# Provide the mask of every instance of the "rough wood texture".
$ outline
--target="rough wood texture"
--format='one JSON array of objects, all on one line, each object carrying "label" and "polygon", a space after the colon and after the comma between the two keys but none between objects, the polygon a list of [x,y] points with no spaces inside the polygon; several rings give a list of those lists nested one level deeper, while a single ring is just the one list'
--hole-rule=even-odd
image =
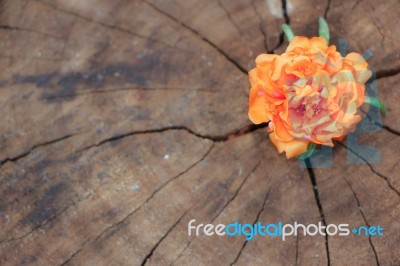
[{"label": "rough wood texture", "polygon": [[[399,95],[400,71],[400,29],[397,24],[400,8],[399,1],[341,1],[218,0],[192,1],[136,0],[132,1],[4,0],[0,2],[0,162],[0,265],[361,265],[400,265],[400,167],[399,160],[400,142]],[[281,23],[289,23],[298,34],[312,36],[316,34],[318,16],[325,16],[330,24],[334,44],[342,37],[349,41],[349,50],[363,52],[370,48],[375,55],[368,61],[377,73],[379,94],[389,109],[382,131],[362,135],[359,141],[378,148],[383,159],[377,164],[349,164],[346,153],[351,153],[344,144],[334,148],[332,168],[308,170],[278,154],[263,130],[248,130],[247,105],[248,82],[246,72],[253,67],[255,55],[264,52],[281,52],[287,45],[280,30]],[[187,224],[191,218],[203,223],[257,222],[348,223],[352,226],[380,225],[385,228],[385,237],[304,237],[290,237],[284,242],[275,238],[257,237],[248,242],[242,237],[188,237]]]}]

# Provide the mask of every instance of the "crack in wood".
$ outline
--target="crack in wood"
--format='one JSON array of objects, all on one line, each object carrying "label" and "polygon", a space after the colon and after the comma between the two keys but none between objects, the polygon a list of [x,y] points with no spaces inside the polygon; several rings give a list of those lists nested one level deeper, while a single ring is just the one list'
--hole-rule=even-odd
[{"label": "crack in wood", "polygon": [[235,22],[230,14],[221,1],[223,0],[218,0],[217,2],[218,4],[224,12],[226,16],[230,22],[235,28],[240,35],[242,33],[237,23]]},{"label": "crack in wood", "polygon": [[[253,225],[255,225],[259,219],[259,218],[261,214],[265,209],[266,203],[268,199],[271,188],[270,186],[266,193],[263,203],[260,210],[257,215],[255,221],[254,219]],[[245,248],[248,243],[248,240],[245,240],[242,246],[233,262],[229,265],[231,266],[235,265],[239,259],[243,252]]]},{"label": "crack in wood", "polygon": [[[400,131],[394,129],[389,126],[385,125],[381,125],[382,128],[390,133],[394,134],[392,135],[400,136]],[[378,123],[377,125],[379,125]]]},{"label": "crack in wood", "polygon": [[23,31],[37,34],[43,36],[55,39],[59,39],[63,40],[64,38],[60,36],[53,35],[51,34],[38,31],[37,31],[33,29],[26,28],[14,26],[6,25],[0,25],[0,29],[12,31]]},{"label": "crack in wood", "polygon": [[244,185],[249,178],[255,171],[259,166],[262,160],[260,159],[245,178],[243,179],[241,183],[237,189],[234,193],[232,197],[228,200],[220,210],[214,217],[211,221],[211,223],[213,223],[225,209],[237,196]]},{"label": "crack in wood", "polygon": [[299,265],[298,260],[298,250],[299,238],[299,234],[297,234],[296,238],[296,242],[295,257],[295,265],[297,266]]},{"label": "crack in wood", "polygon": [[358,5],[359,3],[363,1],[364,0],[357,0],[356,2],[351,9],[349,13],[349,14],[353,14],[353,13],[355,9]]},{"label": "crack in wood", "polygon": [[[287,8],[287,1],[285,0],[281,0],[282,16],[284,18],[284,22],[289,25],[290,25],[290,19]],[[281,33],[280,35],[278,44],[272,49],[273,53],[275,53],[275,50],[279,49],[284,43],[284,36],[285,36],[283,31],[281,29]]]},{"label": "crack in wood", "polygon": [[171,266],[175,264],[175,262],[179,260],[188,248],[192,242],[192,240],[189,240],[185,247],[184,248],[180,253],[175,260],[171,262],[169,266]]},{"label": "crack in wood", "polygon": [[279,37],[279,41],[277,45],[272,49],[272,53],[275,54],[276,54],[276,50],[278,49],[283,45],[284,41],[284,34],[282,31]]},{"label": "crack in wood", "polygon": [[183,130],[195,136],[203,139],[210,140],[214,142],[222,141],[224,141],[219,139],[223,137],[217,136],[213,136],[215,137],[205,135],[201,135],[186,127],[182,126],[171,126],[169,127],[165,127],[157,129],[142,130],[125,133],[113,136],[109,138],[104,139],[99,142],[95,144],[90,145],[79,150],[75,152],[77,153],[81,153],[95,147],[98,147],[104,144],[118,140],[128,137],[136,135],[147,134],[160,133],[172,130]]},{"label": "crack in wood", "polygon": [[251,0],[251,4],[254,11],[259,20],[259,27],[260,31],[262,34],[264,39],[263,44],[264,42],[264,48],[267,53],[273,53],[273,51],[268,49],[267,37],[267,33],[264,28],[263,25],[263,20],[261,15],[258,11],[254,2],[254,0]]},{"label": "crack in wood", "polygon": [[361,108],[360,111],[365,114],[367,118],[370,122],[371,123],[381,128],[394,135],[399,136],[400,136],[400,131],[397,130],[387,125],[384,125],[373,120],[367,112]]},{"label": "crack in wood", "polygon": [[90,237],[86,239],[75,252],[70,255],[66,260],[59,265],[59,266],[63,266],[69,263],[76,255],[80,253],[87,243],[90,241],[91,237]]},{"label": "crack in wood", "polygon": [[251,133],[259,129],[264,128],[269,124],[263,123],[257,125],[253,124],[245,126],[226,135],[217,136],[207,135],[203,135],[195,132],[191,129],[184,126],[173,126],[165,127],[157,129],[153,129],[137,131],[130,132],[118,135],[102,140],[96,144],[90,145],[75,152],[80,153],[94,147],[98,147],[106,143],[111,142],[118,140],[135,135],[141,134],[145,134],[160,133],[171,130],[183,130],[197,137],[215,142],[224,142],[237,137]]},{"label": "crack in wood", "polygon": [[332,0],[328,0],[327,6],[324,12],[323,17],[327,20],[328,13],[330,9],[331,1]]},{"label": "crack in wood", "polygon": [[398,75],[400,72],[400,66],[398,66],[393,68],[380,70],[376,71],[376,79],[379,79],[386,78]]},{"label": "crack in wood", "polygon": [[[367,220],[363,211],[359,200],[353,188],[348,180],[344,177],[345,182],[347,183],[357,203],[358,209],[363,218],[364,221],[367,226],[370,227],[370,225]],[[370,234],[368,237],[370,245],[374,254],[375,259],[378,266],[380,265],[377,253],[375,248],[372,242]]]},{"label": "crack in wood", "polygon": [[[326,219],[322,205],[320,198],[317,181],[316,180],[315,174],[312,167],[310,159],[309,158],[305,160],[306,164],[307,170],[308,171],[311,183],[313,187],[314,196],[320,215],[321,221],[326,228],[327,224]],[[330,266],[331,264],[329,246],[329,238],[328,234],[325,234],[325,245],[327,257],[327,265]]]},{"label": "crack in wood", "polygon": [[290,25],[290,18],[288,13],[287,4],[287,0],[281,0],[282,7],[283,17],[285,21],[286,24]]},{"label": "crack in wood", "polygon": [[10,162],[15,162],[27,156],[32,153],[35,149],[53,144],[70,138],[81,134],[87,132],[85,131],[83,132],[73,133],[48,141],[38,144],[37,144],[33,146],[27,151],[13,157],[6,158],[1,161],[0,162],[0,170],[5,163]]},{"label": "crack in wood", "polygon": [[153,247],[150,251],[145,257],[140,265],[142,266],[146,265],[146,263],[150,261],[152,256],[153,255],[155,251],[161,243],[169,234],[180,222],[186,214],[187,214],[194,204],[190,207],[190,208],[183,213],[171,227],[167,231]]},{"label": "crack in wood", "polygon": [[363,157],[348,147],[343,143],[342,142],[338,142],[338,144],[342,146],[346,149],[353,153],[356,156],[366,163],[374,174],[382,179],[387,182],[388,187],[400,197],[400,192],[395,188],[391,182],[388,177],[387,177],[375,170],[369,162]]},{"label": "crack in wood", "polygon": [[210,40],[204,36],[202,35],[196,30],[192,28],[183,22],[179,20],[170,14],[162,10],[153,4],[149,2],[146,0],[143,1],[146,3],[156,11],[161,14],[178,24],[195,35],[200,39],[216,50],[220,54],[228,61],[234,65],[240,71],[247,76],[248,72],[248,70],[244,67],[237,61],[234,59],[227,53]]}]

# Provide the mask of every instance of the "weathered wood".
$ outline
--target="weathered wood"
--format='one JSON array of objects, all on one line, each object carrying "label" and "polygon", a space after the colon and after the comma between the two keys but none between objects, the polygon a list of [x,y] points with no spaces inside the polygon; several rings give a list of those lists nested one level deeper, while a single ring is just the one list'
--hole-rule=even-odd
[{"label": "weathered wood", "polygon": [[[400,265],[400,184],[398,159],[400,147],[399,92],[397,88],[400,81],[400,33],[396,23],[399,16],[399,1],[280,1],[276,0],[130,1],[2,0],[0,4],[0,163],[0,265],[230,265]],[[282,52],[287,44],[279,27],[288,22],[299,35],[316,36],[318,16],[325,16],[331,27],[332,43],[336,44],[339,38],[348,39],[348,50],[362,52],[370,48],[374,55],[369,61],[378,75],[378,90],[389,111],[381,131],[360,135],[360,143],[375,146],[381,152],[381,162],[374,164],[350,164],[346,154],[355,152],[343,142],[333,149],[333,168],[308,170],[278,154],[269,141],[265,130],[242,130],[251,123],[247,118],[248,84],[246,72],[253,67],[255,55],[264,52]],[[385,231],[384,237],[297,236],[284,240],[268,237],[257,237],[247,242],[244,237],[187,236],[187,224],[193,218],[199,223],[262,222],[305,223],[348,223],[352,226],[381,225]]]}]

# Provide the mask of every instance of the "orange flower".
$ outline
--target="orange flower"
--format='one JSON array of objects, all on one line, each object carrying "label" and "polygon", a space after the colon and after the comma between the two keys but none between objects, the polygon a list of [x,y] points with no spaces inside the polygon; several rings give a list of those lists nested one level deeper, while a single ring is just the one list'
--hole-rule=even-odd
[{"label": "orange flower", "polygon": [[342,138],[354,130],[361,117],[357,114],[357,110],[364,102],[365,83],[371,75],[366,62],[362,56],[356,53],[351,53],[343,58],[333,45],[329,47],[326,40],[320,37],[314,37],[310,39],[300,36],[295,36],[287,48],[286,52],[281,55],[261,54],[256,59],[256,67],[249,72],[251,87],[249,98],[249,118],[255,124],[269,122],[270,138],[280,153],[285,151],[288,158],[294,157],[306,152],[310,142],[324,145],[333,146],[332,140]]}]

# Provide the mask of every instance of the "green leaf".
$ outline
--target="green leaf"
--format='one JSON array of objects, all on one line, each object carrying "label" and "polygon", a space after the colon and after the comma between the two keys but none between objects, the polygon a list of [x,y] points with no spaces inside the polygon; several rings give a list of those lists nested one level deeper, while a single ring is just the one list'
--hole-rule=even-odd
[{"label": "green leaf", "polygon": [[380,112],[385,116],[387,116],[388,112],[386,107],[385,105],[380,99],[375,97],[371,97],[365,96],[365,102],[368,103],[372,106],[379,108]]},{"label": "green leaf", "polygon": [[314,143],[310,143],[307,149],[307,151],[300,155],[296,157],[299,160],[304,160],[310,157],[314,151],[316,147],[316,144]]},{"label": "green leaf", "polygon": [[293,31],[290,27],[290,26],[286,24],[282,24],[282,26],[281,26],[284,33],[288,41],[290,42],[294,37],[295,36]]},{"label": "green leaf", "polygon": [[323,17],[319,17],[319,36],[327,40],[328,44],[330,39],[329,27],[327,22]]}]

